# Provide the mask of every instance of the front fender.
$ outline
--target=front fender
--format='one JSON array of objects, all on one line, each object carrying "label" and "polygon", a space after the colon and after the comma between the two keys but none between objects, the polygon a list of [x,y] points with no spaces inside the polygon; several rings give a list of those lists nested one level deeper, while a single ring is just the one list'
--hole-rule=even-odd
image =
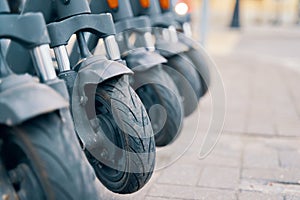
[{"label": "front fender", "polygon": [[178,36],[179,41],[184,44],[188,46],[190,48],[199,48],[196,46],[200,46],[196,44],[195,45],[195,41],[193,39],[189,38],[185,35],[181,33],[179,33]]},{"label": "front fender", "polygon": [[173,42],[163,41],[159,40],[161,41],[157,42],[155,46],[157,50],[162,56],[167,57],[167,58],[189,50],[189,47],[185,44],[181,42]]},{"label": "front fender", "polygon": [[144,48],[140,48],[130,51],[128,54],[125,58],[127,65],[127,66],[135,72],[140,72],[145,71],[153,67],[163,63],[166,63],[167,61],[164,57],[157,53],[156,52],[148,51]]},{"label": "front fender", "polygon": [[36,116],[54,111],[59,109],[68,107],[69,105],[68,101],[61,96],[61,95],[51,88],[43,84],[38,83],[34,78],[28,75],[12,75],[1,80],[3,81],[0,85],[0,124],[4,124],[8,126],[12,126],[20,124],[25,121]]},{"label": "front fender", "polygon": [[93,56],[81,61],[78,65],[74,67],[76,72],[77,70],[78,72],[76,84],[74,88],[78,89],[80,95],[81,95],[85,96],[84,92],[84,88],[86,85],[93,84],[97,85],[102,82],[111,78],[122,75],[132,75],[133,73],[134,72],[124,65],[118,62],[109,60],[104,56]]}]

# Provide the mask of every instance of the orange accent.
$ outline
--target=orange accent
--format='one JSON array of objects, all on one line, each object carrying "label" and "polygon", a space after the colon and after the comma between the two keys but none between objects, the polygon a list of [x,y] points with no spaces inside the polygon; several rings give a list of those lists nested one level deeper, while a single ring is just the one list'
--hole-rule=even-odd
[{"label": "orange accent", "polygon": [[140,0],[140,3],[143,8],[149,8],[150,6],[150,0]]},{"label": "orange accent", "polygon": [[118,8],[119,4],[118,5],[118,0],[107,0],[107,2],[109,6],[111,9],[115,9]]},{"label": "orange accent", "polygon": [[162,9],[166,10],[170,8],[170,0],[160,0],[160,5]]}]

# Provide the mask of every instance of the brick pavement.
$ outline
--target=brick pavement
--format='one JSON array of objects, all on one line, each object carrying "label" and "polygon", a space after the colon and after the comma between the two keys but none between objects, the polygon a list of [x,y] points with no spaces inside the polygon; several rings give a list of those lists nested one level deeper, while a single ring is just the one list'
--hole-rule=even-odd
[{"label": "brick pavement", "polygon": [[[192,145],[187,150],[176,162],[169,166],[156,171],[149,184],[139,192],[131,195],[113,195],[101,186],[101,194],[104,199],[126,199],[167,200],[173,199],[192,200],[198,199],[217,200],[300,200],[300,94],[299,90],[300,82],[300,39],[299,30],[288,31],[281,29],[262,28],[246,30],[239,34],[237,44],[229,51],[224,54],[213,55],[220,69],[224,83],[227,100],[227,110],[225,124],[221,138],[214,150],[208,157],[203,160],[198,159],[201,144],[204,134],[208,127],[208,123],[211,111],[210,98],[208,94],[199,105],[198,112],[187,118],[185,122],[182,134],[175,143],[168,147],[158,150],[158,169],[171,161],[178,155],[193,141]],[[199,128],[197,138],[193,140],[197,120],[199,120]]]}]

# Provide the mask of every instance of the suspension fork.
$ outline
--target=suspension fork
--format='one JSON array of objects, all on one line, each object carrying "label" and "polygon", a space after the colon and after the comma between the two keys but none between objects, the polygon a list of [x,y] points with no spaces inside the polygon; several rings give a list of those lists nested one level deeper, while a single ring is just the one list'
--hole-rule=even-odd
[{"label": "suspension fork", "polygon": [[[69,93],[69,95],[72,95],[73,87],[77,74],[78,73],[71,69],[70,59],[65,45],[61,45],[53,48],[58,65],[59,71],[59,77],[65,80]],[[108,58],[109,59],[115,61],[120,61],[121,59],[119,48],[114,35],[109,35],[104,38],[104,43],[106,50]],[[77,45],[80,51],[81,58],[85,59],[86,58],[92,56],[92,55],[89,49],[83,32],[80,31],[76,33],[77,39],[76,47]],[[88,40],[90,48],[90,46],[95,47],[98,42],[99,37],[98,39],[97,35],[89,34]],[[76,58],[73,57],[73,59],[79,60],[77,55]],[[74,51],[73,56],[74,56],[75,51],[73,50]]]}]

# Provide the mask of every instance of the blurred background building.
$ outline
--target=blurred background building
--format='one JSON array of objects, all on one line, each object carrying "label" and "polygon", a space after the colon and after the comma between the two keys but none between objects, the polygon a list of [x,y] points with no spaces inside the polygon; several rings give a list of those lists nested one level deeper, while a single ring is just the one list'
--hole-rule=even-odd
[{"label": "blurred background building", "polygon": [[[298,29],[300,21],[300,0],[239,0],[239,17],[240,29],[231,29],[230,26],[232,21],[236,0],[180,0],[190,5],[192,14],[193,38],[204,43],[207,49],[210,53],[217,54],[227,52],[230,47],[235,44],[237,39],[241,32],[251,29],[277,29],[288,31]],[[203,12],[205,6],[207,15]]]},{"label": "blurred background building", "polygon": [[[240,19],[243,26],[279,24],[284,25],[293,25],[298,22],[299,14],[299,0],[240,0]],[[225,26],[229,24],[232,17],[234,6],[237,0],[208,0],[209,4],[209,21],[211,25],[221,25]],[[196,20],[198,18],[197,14],[201,14],[196,10],[201,8],[202,4],[204,0],[194,0],[190,2],[192,2]]]}]

